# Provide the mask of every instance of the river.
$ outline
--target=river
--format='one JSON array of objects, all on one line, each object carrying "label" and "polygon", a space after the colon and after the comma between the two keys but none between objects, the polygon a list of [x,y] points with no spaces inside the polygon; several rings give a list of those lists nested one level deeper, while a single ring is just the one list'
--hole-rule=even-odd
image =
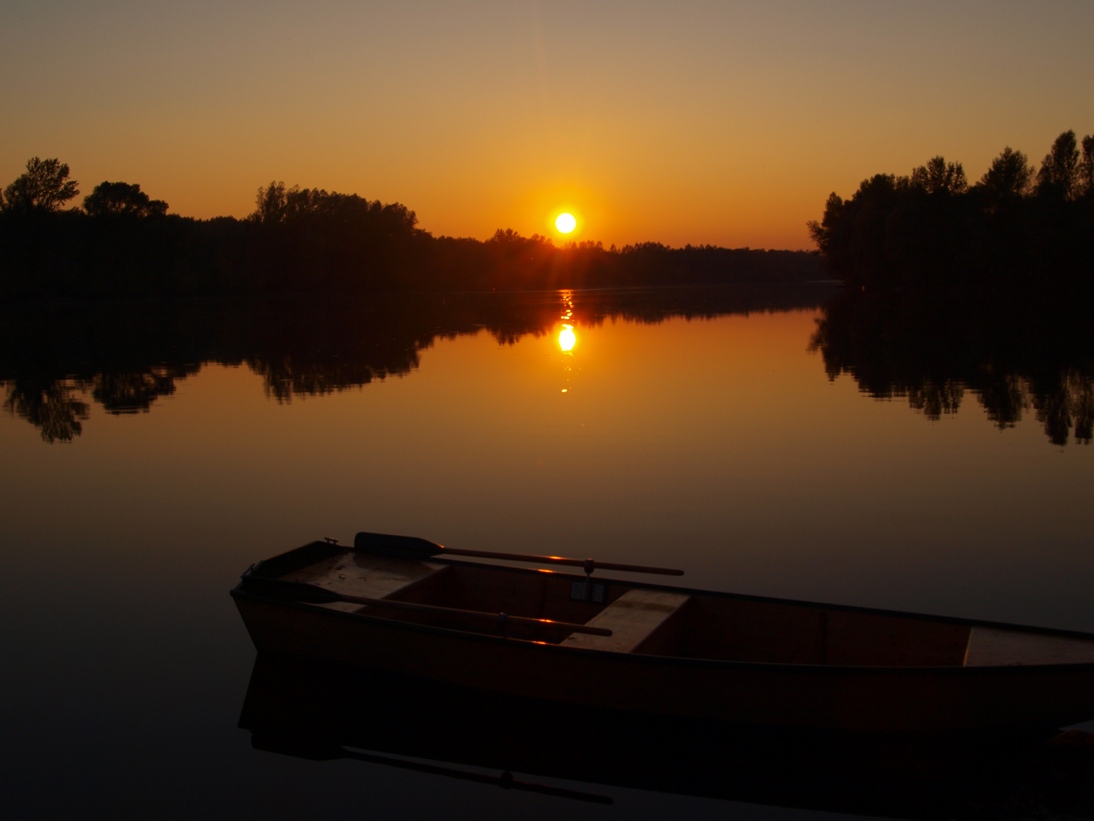
[{"label": "river", "polygon": [[[144,307],[94,319],[69,305],[31,317],[9,309],[0,321],[6,353],[0,354],[0,482],[0,626],[4,773],[0,793],[5,818],[83,817],[236,818],[448,817],[593,818],[820,818],[824,810],[579,783],[559,783],[611,796],[611,806],[482,785],[360,760],[319,761],[256,749],[238,724],[256,655],[227,592],[250,563],[321,537],[350,542],[358,529],[413,535],[457,547],[565,555],[684,568],[688,586],[1094,631],[1094,456],[1089,437],[1090,360],[991,368],[927,337],[919,371],[891,335],[911,333],[908,322],[880,323],[892,332],[873,340],[820,288],[792,297],[745,289],[702,294],[557,292],[517,295],[440,295],[319,308]],[[363,698],[348,710],[384,710]]]}]

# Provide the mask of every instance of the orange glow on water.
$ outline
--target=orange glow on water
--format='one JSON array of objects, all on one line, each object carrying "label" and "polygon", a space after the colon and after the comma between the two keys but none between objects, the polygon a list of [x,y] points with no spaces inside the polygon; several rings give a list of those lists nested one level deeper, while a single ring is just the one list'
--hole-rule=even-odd
[{"label": "orange glow on water", "polygon": [[572,356],[577,345],[578,339],[573,320],[574,316],[574,291],[566,290],[560,293],[563,309],[561,316],[561,322],[556,339],[558,347],[564,356],[563,372],[564,376],[564,384],[560,391],[563,394],[568,394],[571,388],[573,367]]},{"label": "orange glow on water", "polygon": [[563,353],[571,353],[577,344],[577,336],[573,320],[574,312],[574,295],[572,290],[565,290],[560,293],[563,309],[561,316],[561,325],[557,337],[558,346]]}]

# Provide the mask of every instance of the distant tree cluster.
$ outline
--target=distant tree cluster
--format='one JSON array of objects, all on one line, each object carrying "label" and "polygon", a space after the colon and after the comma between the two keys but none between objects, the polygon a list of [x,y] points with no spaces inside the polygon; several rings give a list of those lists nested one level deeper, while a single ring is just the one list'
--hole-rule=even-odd
[{"label": "distant tree cluster", "polygon": [[143,217],[162,216],[166,214],[169,205],[164,201],[151,199],[146,193],[142,192],[139,185],[120,182],[104,182],[97,186],[85,199],[83,205],[84,211],[91,217]]},{"label": "distant tree cluster", "polygon": [[287,188],[283,182],[272,182],[257,192],[255,210],[247,219],[247,266],[261,272],[258,282],[252,274],[251,281],[263,290],[312,292],[357,290],[366,283],[371,288],[389,288],[414,276],[421,262],[428,235],[417,228],[416,214],[399,203],[385,204],[360,197],[295,186]]},{"label": "distant tree cluster", "polygon": [[432,243],[430,268],[439,278],[436,285],[495,290],[580,287],[587,288],[685,285],[711,285],[746,282],[801,282],[821,278],[819,259],[814,254],[788,251],[722,248],[708,245],[673,248],[654,242],[605,248],[601,242],[585,241],[556,246],[551,239],[537,234],[527,238],[510,229],[498,230],[487,242],[443,237]]},{"label": "distant tree cluster", "polygon": [[415,212],[398,203],[386,204],[357,196],[293,186],[275,180],[257,191],[255,211],[243,220],[227,217],[199,220],[168,214],[168,203],[150,197],[135,183],[102,181],[84,200],[82,208],[64,208],[79,195],[79,185],[59,159],[28,160],[26,172],[0,192],[0,299],[77,299],[126,297],[237,296],[284,294],[332,295],[379,290],[513,290],[542,288],[798,281],[819,278],[819,258],[813,253],[688,246],[678,250],[654,243],[606,249],[598,242],[556,244],[539,234],[526,238],[511,230],[499,230],[488,241],[434,236],[418,228]]},{"label": "distant tree cluster", "polygon": [[1094,136],[1087,136],[1079,143],[1073,130],[1059,135],[1037,170],[1022,152],[1005,147],[978,182],[970,186],[961,165],[937,156],[905,177],[880,173],[864,181],[849,200],[830,194],[822,220],[808,224],[829,273],[856,287],[925,287],[954,286],[983,288],[1041,287],[1052,290],[1094,285]]}]

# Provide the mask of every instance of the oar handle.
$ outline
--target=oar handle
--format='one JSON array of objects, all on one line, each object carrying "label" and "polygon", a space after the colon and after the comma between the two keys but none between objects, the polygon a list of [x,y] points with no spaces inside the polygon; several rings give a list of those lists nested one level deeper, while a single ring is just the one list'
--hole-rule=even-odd
[{"label": "oar handle", "polygon": [[669,575],[683,575],[684,570],[621,563],[601,562],[590,559],[580,559],[555,556],[520,554],[450,548],[417,537],[361,532],[355,536],[354,548],[363,552],[408,558],[424,559],[446,553],[456,555],[545,564],[559,564],[583,568],[588,575],[596,568],[620,571]]},{"label": "oar handle", "polygon": [[249,575],[244,577],[244,586],[269,593],[312,603],[327,603],[337,601],[403,610],[422,612],[488,621],[501,626],[508,624],[528,625],[610,637],[613,632],[609,629],[542,618],[517,616],[502,612],[497,613],[354,595],[307,583]]}]

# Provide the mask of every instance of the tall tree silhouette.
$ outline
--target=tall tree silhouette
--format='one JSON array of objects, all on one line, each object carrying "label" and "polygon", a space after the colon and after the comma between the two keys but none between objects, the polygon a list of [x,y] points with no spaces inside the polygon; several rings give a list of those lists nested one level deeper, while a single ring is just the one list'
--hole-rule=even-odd
[{"label": "tall tree silhouette", "polygon": [[1037,190],[1039,194],[1057,197],[1066,200],[1074,199],[1078,191],[1080,156],[1074,131],[1070,130],[1061,134],[1054,142],[1050,151],[1045,157],[1037,176]]},{"label": "tall tree silhouette", "polygon": [[1030,192],[1034,173],[1024,152],[1012,150],[1008,145],[992,163],[977,185],[988,197],[993,204],[1003,200],[1025,196]]},{"label": "tall tree silhouette", "polygon": [[69,179],[70,171],[69,166],[54,158],[43,160],[34,156],[26,164],[26,171],[4,190],[4,210],[17,212],[54,211],[79,194],[78,182]]},{"label": "tall tree silhouette", "polygon": [[1094,134],[1083,137],[1082,144],[1082,155],[1080,160],[1079,179],[1081,194],[1088,198],[1094,197]]},{"label": "tall tree silhouette", "polygon": [[911,177],[911,184],[922,189],[930,194],[962,194],[967,190],[968,186],[965,173],[960,163],[949,163],[941,156],[935,156],[924,166],[920,166],[913,170]]}]

